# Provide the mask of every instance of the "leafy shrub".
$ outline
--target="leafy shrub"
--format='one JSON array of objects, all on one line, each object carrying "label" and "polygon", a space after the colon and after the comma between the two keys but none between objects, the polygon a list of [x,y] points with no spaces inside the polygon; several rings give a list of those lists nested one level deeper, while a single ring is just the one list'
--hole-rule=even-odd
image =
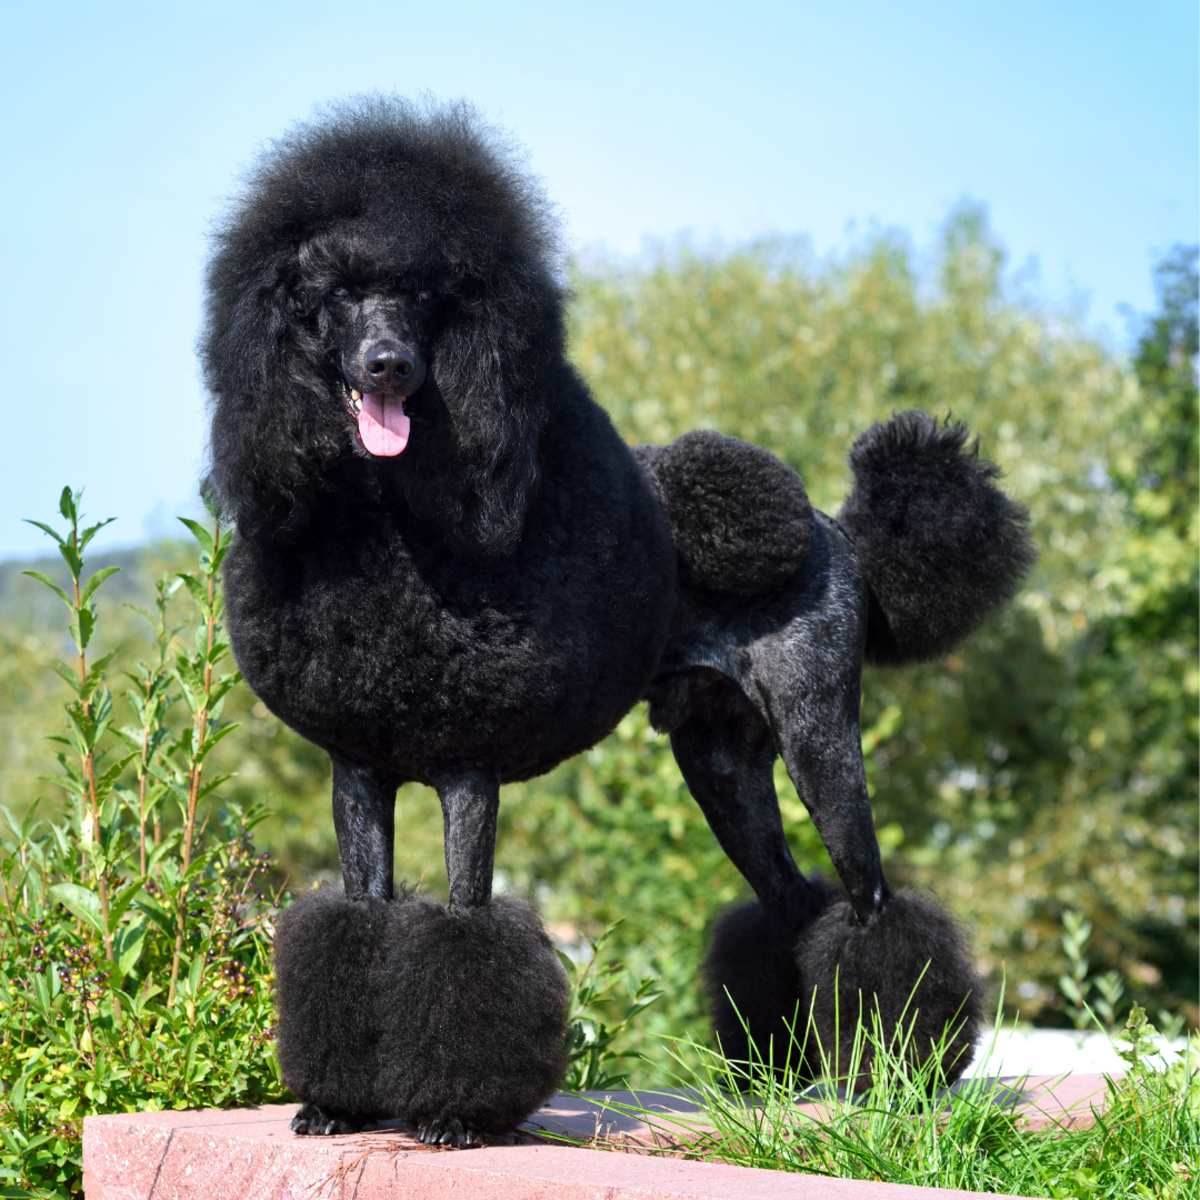
[{"label": "leafy shrub", "polygon": [[[268,864],[251,840],[260,813],[212,803],[222,778],[205,779],[205,759],[234,726],[221,721],[223,701],[239,676],[221,671],[229,649],[220,639],[221,603],[216,579],[225,548],[221,533],[187,522],[201,549],[199,570],[159,584],[152,622],[154,654],[125,677],[125,698],[135,723],[118,726],[107,677],[113,655],[88,658],[97,623],[96,592],[114,571],[110,567],[85,578],[83,552],[101,525],[80,529],[79,495],[65,489],[59,502],[67,533],[40,525],[55,540],[70,574],[69,590],[39,574],[66,606],[75,657],[57,670],[70,688],[67,735],[55,738],[67,811],[62,818],[16,817],[5,809],[10,834],[0,839],[0,939],[0,1177],[9,1185],[3,1195],[79,1195],[81,1188],[81,1122],[86,1113],[262,1103],[285,1097],[273,1048],[269,950],[275,901],[258,889]],[[182,586],[200,614],[192,651],[168,624],[168,600]]]},{"label": "leafy shrub", "polygon": [[[618,926],[614,924],[603,931],[595,940],[585,939],[587,957],[578,962],[561,950],[560,954],[571,981],[571,1001],[568,1019],[566,1042],[570,1063],[562,1088],[568,1091],[608,1091],[630,1087],[630,1072],[625,1066],[643,1057],[636,1052],[620,1047],[635,1018],[663,997],[653,976],[637,977],[612,960],[601,961],[606,944]],[[606,1014],[615,1008],[618,1014],[612,1027],[607,1023]]]}]

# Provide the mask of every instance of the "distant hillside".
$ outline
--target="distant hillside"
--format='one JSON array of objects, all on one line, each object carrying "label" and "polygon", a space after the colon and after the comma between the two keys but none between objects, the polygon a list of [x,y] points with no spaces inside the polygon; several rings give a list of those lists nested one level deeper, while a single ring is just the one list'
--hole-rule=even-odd
[{"label": "distant hillside", "polygon": [[[46,575],[65,589],[69,583],[69,575],[65,563],[57,552],[37,557],[0,561],[0,626],[9,631],[38,630],[63,626],[61,603],[44,585],[23,573],[32,569]],[[103,567],[116,566],[122,570],[105,583],[99,597],[106,606],[128,603],[144,604],[152,595],[152,582],[159,568],[175,562],[184,562],[187,549],[185,543],[153,543],[148,545],[97,551],[87,557],[85,578]]]}]

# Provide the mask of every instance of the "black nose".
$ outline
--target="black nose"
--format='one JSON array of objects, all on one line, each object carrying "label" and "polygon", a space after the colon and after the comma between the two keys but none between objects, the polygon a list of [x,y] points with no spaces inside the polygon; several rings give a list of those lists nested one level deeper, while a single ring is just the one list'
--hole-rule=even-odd
[{"label": "black nose", "polygon": [[375,348],[366,356],[364,364],[366,373],[372,383],[381,386],[409,385],[419,382],[414,378],[423,373],[421,360],[414,352],[392,347],[380,346]]}]

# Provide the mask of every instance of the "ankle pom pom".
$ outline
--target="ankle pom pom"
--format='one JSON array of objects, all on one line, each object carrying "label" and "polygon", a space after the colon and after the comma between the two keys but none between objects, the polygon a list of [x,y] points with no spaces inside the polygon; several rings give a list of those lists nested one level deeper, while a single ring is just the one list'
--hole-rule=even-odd
[{"label": "ankle pom pom", "polygon": [[454,911],[428,896],[410,895],[390,901],[372,898],[347,899],[339,889],[325,888],[304,895],[279,917],[275,950],[279,1015],[278,1048],[284,1082],[301,1100],[356,1117],[362,1123],[386,1117],[410,1121],[456,1120],[473,1129],[498,1133],[513,1129],[557,1090],[567,1068],[564,1040],[569,987],[566,975],[532,905],[502,897],[485,906]]},{"label": "ankle pom pom", "polygon": [[828,1061],[830,1074],[861,1092],[872,1084],[875,1052],[870,1039],[864,1040],[856,1067],[852,1061],[857,1026],[861,1018],[874,1038],[878,1032],[898,1067],[910,1074],[928,1070],[931,1090],[955,1083],[972,1059],[983,1015],[984,986],[973,968],[967,938],[958,923],[933,900],[910,892],[894,896],[870,925],[860,925],[848,901],[831,904],[799,940],[796,963],[807,987],[814,987],[812,1044],[819,1040],[820,1054]]}]

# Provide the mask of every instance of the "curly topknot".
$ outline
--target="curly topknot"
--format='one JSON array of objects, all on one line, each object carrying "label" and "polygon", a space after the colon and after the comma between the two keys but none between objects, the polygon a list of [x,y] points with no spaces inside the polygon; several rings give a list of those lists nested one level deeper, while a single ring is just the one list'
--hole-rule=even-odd
[{"label": "curly topknot", "polygon": [[[415,230],[418,220],[403,214],[424,198],[434,203],[418,205],[420,236],[440,254],[457,250],[475,267],[484,265],[477,256],[503,241],[547,267],[556,267],[561,251],[560,221],[539,180],[529,172],[518,147],[506,130],[487,124],[474,107],[463,101],[439,105],[427,98],[419,103],[403,97],[369,95],[327,105],[312,120],[297,124],[270,145],[245,176],[244,187],[215,234],[217,256],[283,237],[293,242],[331,222],[352,219],[385,207],[403,225]],[[449,191],[459,192],[457,203]]]},{"label": "curly topknot", "polygon": [[214,402],[207,491],[244,533],[265,528],[281,541],[296,541],[350,453],[338,383],[319,327],[321,279],[337,272],[386,279],[436,278],[437,290],[455,299],[454,316],[440,337],[434,375],[453,430],[442,439],[436,464],[414,449],[401,468],[412,508],[443,525],[459,542],[492,551],[513,545],[538,481],[537,442],[564,353],[559,222],[555,211],[509,138],[462,102],[445,105],[374,96],[335,104],[270,145],[247,174],[242,191],[216,226],[207,277],[207,319],[198,347],[205,380]]}]

